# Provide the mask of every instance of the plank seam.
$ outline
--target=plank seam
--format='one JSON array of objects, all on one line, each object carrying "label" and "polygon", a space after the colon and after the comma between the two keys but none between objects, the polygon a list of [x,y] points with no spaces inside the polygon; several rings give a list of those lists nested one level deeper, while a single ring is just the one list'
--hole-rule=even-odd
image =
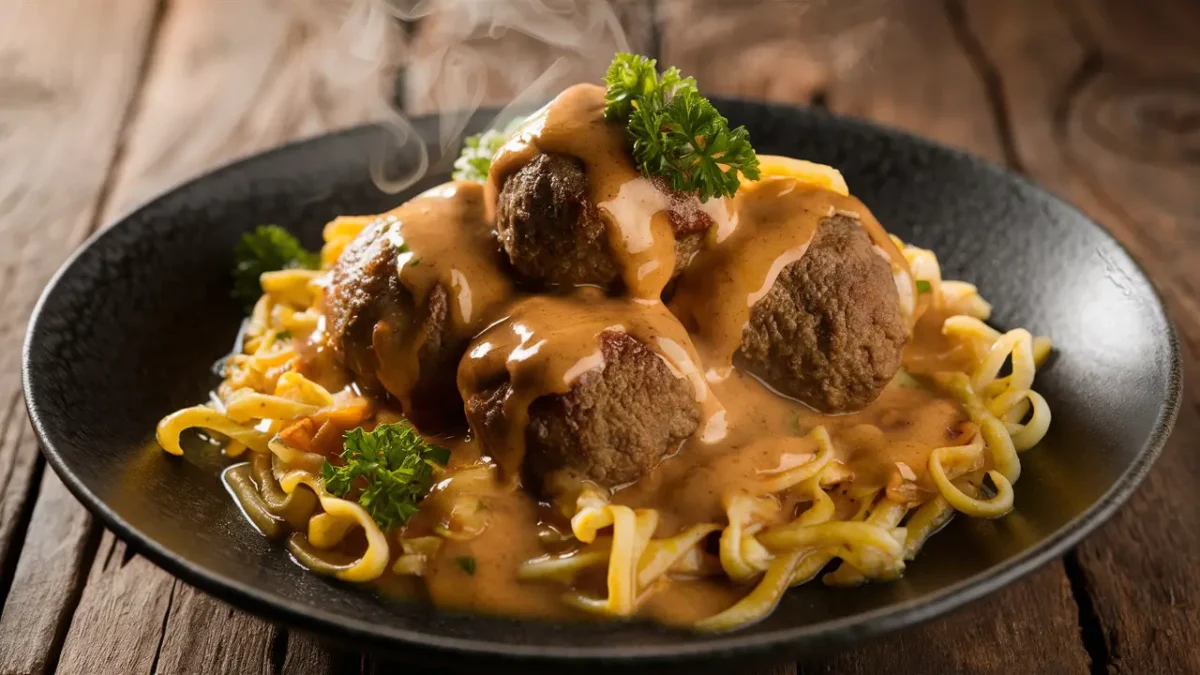
[{"label": "plank seam", "polygon": [[272,637],[270,652],[271,666],[273,675],[282,675],[286,664],[286,659],[289,643],[289,633],[286,627],[281,624],[274,624],[275,633]]},{"label": "plank seam", "polygon": [[[22,502],[16,514],[10,538],[9,548],[0,561],[0,612],[5,605],[15,577],[16,568],[22,553],[35,506],[40,493],[42,477],[45,469],[45,461],[39,450],[36,455]],[[6,434],[13,431],[13,426],[26,424],[21,418],[20,411],[23,399],[21,389],[12,392],[9,404],[5,407],[6,414],[0,428]],[[13,467],[16,466],[23,437],[27,435],[29,429],[16,429],[13,444]],[[3,487],[3,493],[7,494],[11,486],[11,467],[10,475]]]},{"label": "plank seam", "polygon": [[[11,536],[11,543],[0,568],[0,611],[5,606],[10,591],[32,519],[34,509],[40,495],[42,479],[45,469],[45,462],[39,451],[30,475],[30,483],[26,491],[24,500],[16,516]],[[18,432],[18,441],[24,433]],[[21,401],[18,395],[15,400]]]},{"label": "plank seam", "polygon": [[89,223],[88,234],[95,232],[105,220],[105,214],[123,168],[128,144],[142,108],[142,100],[146,93],[150,70],[155,59],[169,7],[169,0],[157,0],[151,20],[142,59],[137,71],[137,79],[119,126],[116,144],[103,182],[98,196],[91,223]]},{"label": "plank seam", "polygon": [[945,10],[953,33],[964,53],[968,62],[979,78],[984,88],[985,95],[993,114],[994,122],[1006,164],[1015,171],[1025,173],[1023,163],[1016,148],[1010,113],[1003,87],[1003,81],[998,68],[988,55],[980,39],[970,27],[963,0],[945,0]]},{"label": "plank seam", "polygon": [[[11,431],[13,426],[22,422],[16,421],[19,415],[18,411],[21,406],[22,396],[21,388],[19,386],[12,394],[7,406],[4,409],[6,413],[4,418],[0,422],[0,434],[6,434]],[[10,473],[4,484],[0,486],[0,494],[7,494],[11,479],[11,466]],[[20,431],[18,430],[16,440],[13,445],[19,445],[20,435]],[[18,455],[13,452],[14,466]]]},{"label": "plank seam", "polygon": [[1065,572],[1069,582],[1071,593],[1077,608],[1080,637],[1090,661],[1090,671],[1092,675],[1103,675],[1108,672],[1110,654],[1102,623],[1096,610],[1090,594],[1086,577],[1078,558],[1078,552],[1073,549],[1063,557]]},{"label": "plank seam", "polygon": [[[976,71],[984,86],[985,94],[991,106],[1006,163],[1014,170],[1026,173],[1017,148],[1009,109],[999,69],[989,56],[982,42],[972,29],[962,0],[945,0],[945,8],[954,34],[972,67]],[[1096,612],[1076,551],[1072,550],[1063,557],[1064,573],[1068,580],[1073,602],[1076,608],[1079,637],[1089,661],[1092,675],[1107,673],[1109,654],[1099,616]],[[1100,54],[1089,52],[1076,76],[1069,84],[1062,103],[1052,114],[1052,124],[1061,142],[1065,137],[1066,122],[1075,93],[1101,69]],[[1088,186],[1095,193],[1094,186]]]},{"label": "plank seam", "polygon": [[180,583],[178,580],[173,580],[168,598],[168,604],[163,616],[158,642],[156,646],[154,655],[149,673],[153,675],[158,672],[158,666],[162,650],[165,640],[167,627],[173,606],[176,591]]},{"label": "plank seam", "polygon": [[70,592],[65,601],[62,615],[64,619],[56,628],[55,634],[51,640],[49,654],[45,669],[47,673],[56,672],[62,653],[62,648],[76,612],[81,601],[83,592],[90,577],[91,562],[94,558],[99,547],[102,529],[98,522],[92,519],[88,525],[84,548],[81,554],[81,563],[75,571],[75,578],[72,583]]}]

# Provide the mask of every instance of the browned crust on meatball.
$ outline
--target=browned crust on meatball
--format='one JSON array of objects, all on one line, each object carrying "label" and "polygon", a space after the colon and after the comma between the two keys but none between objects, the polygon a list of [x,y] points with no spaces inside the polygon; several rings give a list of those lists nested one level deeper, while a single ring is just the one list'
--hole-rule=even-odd
[{"label": "browned crust on meatball", "polygon": [[860,410],[875,400],[898,370],[908,333],[889,262],[877,253],[870,238],[856,218],[839,214],[822,221],[805,256],[784,268],[770,291],[753,307],[734,363],[754,374],[777,391],[823,412],[836,413]]},{"label": "browned crust on meatball", "polygon": [[[569,286],[592,285],[608,288],[620,283],[621,269],[609,245],[607,229],[589,195],[589,188],[583,162],[564,154],[542,153],[505,180],[499,194],[497,208],[497,232],[501,245],[516,270],[526,279],[544,284]],[[673,191],[660,179],[654,183],[668,195],[668,215],[676,240],[675,274],[681,272],[701,248],[705,233],[712,224],[711,218],[699,208],[699,202],[694,196]]]},{"label": "browned crust on meatball", "polygon": [[401,397],[409,392],[389,392],[377,374],[389,365],[380,361],[381,353],[400,354],[413,339],[420,341],[417,356],[419,375],[411,393],[411,403],[405,412],[418,426],[440,428],[451,426],[461,421],[461,399],[456,387],[454,374],[465,344],[452,342],[449,337],[450,307],[448,293],[439,283],[432,289],[423,307],[401,283],[396,267],[396,250],[385,233],[396,225],[381,219],[366,230],[349,245],[333,269],[324,297],[324,311],[329,344],[340,363],[354,374],[356,381],[364,391],[376,396],[391,394]]},{"label": "browned crust on meatball", "polygon": [[375,376],[377,362],[371,345],[375,325],[383,317],[396,313],[413,317],[413,300],[395,273],[395,248],[388,243],[384,235],[390,225],[385,220],[380,220],[372,224],[348,245],[331,271],[330,282],[324,293],[323,306],[328,344],[345,367],[357,375],[361,384],[376,391],[382,390]]},{"label": "browned crust on meatball", "polygon": [[506,180],[499,194],[497,209],[497,232],[501,245],[518,272],[526,278],[553,285],[609,285],[619,278],[619,269],[609,247],[606,228],[589,196],[588,185],[582,162],[568,155],[542,153]]},{"label": "browned crust on meatball", "polygon": [[[586,479],[609,488],[635,481],[648,473],[698,428],[700,413],[689,382],[674,375],[654,352],[626,333],[608,330],[597,337],[606,365],[582,375],[567,394],[544,396],[531,403],[526,431],[526,449],[522,471],[526,485],[547,495],[556,495]],[[502,405],[511,385],[503,383],[467,400],[467,414],[474,427],[486,436],[496,437],[502,425]]]}]

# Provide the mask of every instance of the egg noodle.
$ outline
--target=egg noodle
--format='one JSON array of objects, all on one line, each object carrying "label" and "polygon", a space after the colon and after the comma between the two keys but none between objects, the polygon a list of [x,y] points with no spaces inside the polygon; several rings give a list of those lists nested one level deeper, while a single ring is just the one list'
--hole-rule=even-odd
[{"label": "egg noodle", "polygon": [[[835,442],[822,424],[805,433],[816,449],[803,464],[761,474],[756,489],[724,495],[724,522],[694,522],[668,537],[655,538],[660,512],[613,503],[609,491],[586,485],[569,510],[568,552],[531,557],[517,568],[519,581],[562,585],[564,602],[589,613],[627,618],[669,578],[724,576],[745,589],[739,601],[693,625],[699,631],[727,631],[770,614],[788,587],[805,583],[831,567],[821,578],[827,585],[844,586],[898,578],[928,538],[958,512],[977,518],[999,518],[1013,509],[1013,485],[1021,475],[1020,454],[1037,444],[1047,432],[1051,416],[1046,400],[1032,388],[1037,370],[1050,353],[1050,342],[1020,327],[1003,333],[985,324],[992,309],[971,284],[943,279],[935,253],[896,241],[932,311],[942,318],[941,336],[971,355],[968,367],[928,373],[928,384],[960,406],[969,420],[959,441],[930,451],[926,471],[936,491],[915,490],[916,475],[902,471],[884,488],[856,488],[853,475],[837,458]],[[262,294],[244,327],[238,351],[227,360],[223,379],[209,403],[176,411],[160,421],[156,435],[164,451],[181,456],[184,430],[197,429],[223,444],[225,456],[251,459],[227,470],[226,480],[247,517],[268,536],[286,536],[288,549],[304,566],[345,581],[370,582],[388,574],[420,578],[445,543],[472,538],[486,526],[474,508],[465,509],[452,491],[435,492],[420,507],[442,511],[432,532],[413,536],[403,527],[385,533],[360,504],[327,492],[320,471],[327,457],[294,441],[299,429],[346,429],[399,419],[350,387],[334,393],[298,372],[297,339],[321,328],[320,302],[325,274],[348,244],[373,220],[366,217],[341,217],[325,226],[320,270],[287,270],[262,274]],[[491,464],[452,462],[435,477],[462,485],[498,482]],[[578,576],[602,569],[606,595],[591,595],[573,585]],[[846,190],[839,174],[832,180],[822,166],[821,183],[829,189]],[[835,508],[834,490],[854,504],[850,510]],[[797,171],[785,158],[771,158],[784,174]],[[794,513],[781,507],[784,496],[803,507]]]}]

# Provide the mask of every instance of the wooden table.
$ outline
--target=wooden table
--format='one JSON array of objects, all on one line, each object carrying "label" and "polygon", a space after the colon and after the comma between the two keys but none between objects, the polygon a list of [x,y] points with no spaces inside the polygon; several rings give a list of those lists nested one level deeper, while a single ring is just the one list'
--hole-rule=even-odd
[{"label": "wooden table", "polygon": [[[398,24],[336,0],[0,0],[0,345],[0,564],[0,673],[347,673],[392,671],[370,656],[331,650],[307,635],[265,622],[197,592],[126,549],[74,500],[40,458],[19,391],[19,348],[29,311],[53,270],[90,234],[156,191],[219,164],[282,142],[383,116],[379,84],[400,81],[397,97],[412,112],[510,98],[523,85],[513,81],[553,66],[559,81],[597,77],[612,48],[592,40],[575,52],[548,46],[512,30],[487,39],[489,2],[441,2],[441,13]],[[1143,264],[1164,294],[1183,338],[1188,373],[1195,377],[1200,328],[1200,180],[1200,5],[1182,0],[946,0],[838,1],[615,0],[612,5],[632,47],[696,75],[704,91],[806,103],[903,127],[1006,164],[1075,203],[1108,227]],[[777,668],[775,673],[1171,673],[1200,672],[1200,455],[1192,444],[1200,428],[1200,382],[1191,381],[1172,441],[1140,490],[1112,522],[1070,554],[1004,591],[940,620],[844,653]],[[457,63],[491,75],[478,91],[438,75]],[[371,15],[382,32],[342,27]]]}]

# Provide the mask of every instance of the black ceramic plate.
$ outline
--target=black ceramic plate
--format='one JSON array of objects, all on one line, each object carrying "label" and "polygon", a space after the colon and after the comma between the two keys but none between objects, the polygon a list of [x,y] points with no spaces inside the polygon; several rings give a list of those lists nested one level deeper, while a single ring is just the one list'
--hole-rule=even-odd
[{"label": "black ceramic plate", "polygon": [[[381,130],[364,128],[302,142],[226,167],[159,197],[92,239],[56,276],[33,314],[24,355],[25,394],[33,423],[51,465],[83,504],[153,561],[186,581],[246,609],[363,647],[384,649],[431,664],[536,667],[719,663],[722,659],[777,658],[848,645],[934,616],[986,595],[1061,554],[1102,522],[1129,496],[1159,451],[1174,421],[1180,394],[1179,353],[1173,329],[1150,282],[1110,235],[1074,209],[1016,176],[962,153],[866,123],[788,107],[726,100],[719,105],[735,124],[746,124],[759,151],[812,159],[841,168],[851,188],[894,234],[937,252],[947,276],[974,282],[994,305],[995,326],[1025,326],[1054,338],[1056,354],[1037,380],[1055,415],[1047,439],[1024,456],[1014,513],[998,521],[956,520],[932,540],[900,581],[846,590],[807,585],[791,590],[770,618],[732,634],[701,636],[640,623],[557,624],[442,613],[418,605],[379,599],[370,593],[307,573],[245,522],[210,467],[167,455],[153,444],[155,424],[166,412],[203,400],[214,379],[209,368],[232,344],[242,312],[230,298],[232,249],[242,233],[261,223],[284,224],[316,248],[323,224],[338,214],[374,213],[389,208],[410,195],[383,195],[369,179],[368,156],[384,142]],[[436,140],[437,121],[417,120],[422,136]],[[445,175],[428,177],[409,194],[444,180]]]}]

